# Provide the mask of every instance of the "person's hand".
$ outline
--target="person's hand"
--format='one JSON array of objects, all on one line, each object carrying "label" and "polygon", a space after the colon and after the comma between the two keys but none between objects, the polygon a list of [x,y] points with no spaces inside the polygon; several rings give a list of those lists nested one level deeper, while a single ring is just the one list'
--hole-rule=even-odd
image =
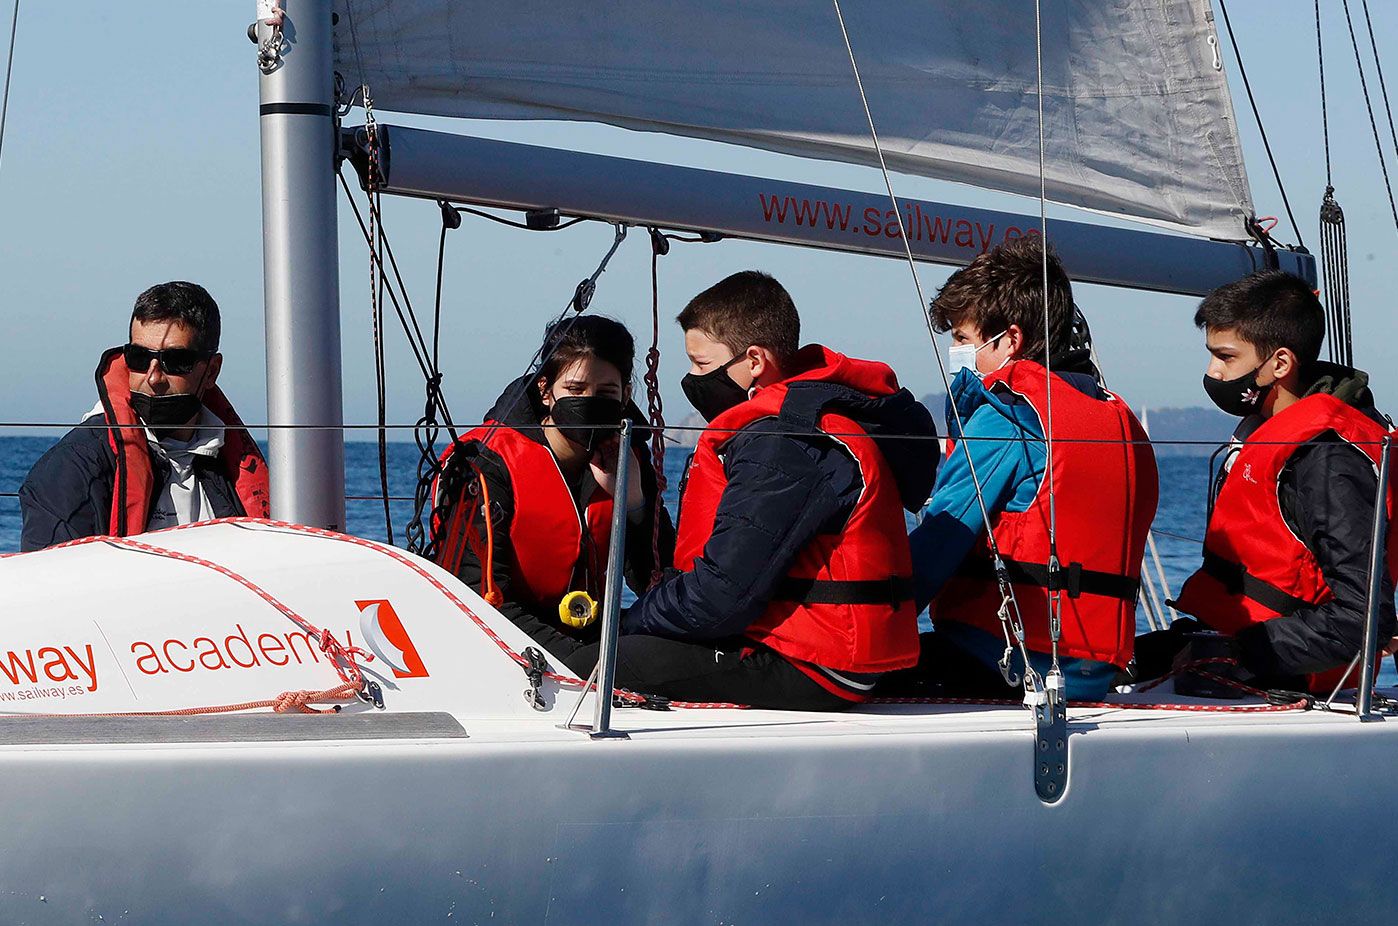
[{"label": "person's hand", "polygon": [[[618,450],[620,446],[620,439],[616,436],[610,436],[598,446],[590,463],[590,467],[595,480],[600,488],[610,496],[615,497]],[[627,511],[632,512],[641,508],[645,501],[641,482],[639,462],[634,452],[625,455],[628,462]]]},{"label": "person's hand", "polygon": [[1395,636],[1383,647],[1381,651],[1383,655],[1391,655],[1398,651],[1398,636]]}]

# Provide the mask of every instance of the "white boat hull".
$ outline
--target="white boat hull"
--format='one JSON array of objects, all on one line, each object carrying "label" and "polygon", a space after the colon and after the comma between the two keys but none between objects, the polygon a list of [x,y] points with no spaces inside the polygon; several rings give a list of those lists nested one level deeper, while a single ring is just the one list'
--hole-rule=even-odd
[{"label": "white boat hull", "polygon": [[[1299,716],[1082,719],[1073,724],[1070,789],[1056,806],[1039,803],[1030,784],[1031,737],[1018,711],[929,716],[680,718],[627,712],[630,740],[598,741],[543,725],[537,730],[466,724],[467,739],[372,742],[9,747],[0,750],[7,852],[0,859],[0,921],[29,923],[130,922],[274,923],[494,922],[533,923],[933,922],[937,923],[1184,922],[1275,923],[1376,922],[1394,911],[1383,844],[1393,821],[1383,802],[1398,728]],[[320,718],[329,736],[339,718]]]},{"label": "white boat hull", "polygon": [[[1398,725],[1318,712],[1212,713],[1077,707],[1070,712],[1069,785],[1060,802],[1044,805],[1033,791],[1031,719],[1020,707],[883,705],[832,715],[733,710],[616,711],[625,739],[597,740],[562,726],[577,697],[564,680],[545,683],[546,712],[525,705],[525,675],[510,658],[528,639],[449,576],[364,543],[347,543],[280,526],[219,525],[145,536],[144,542],[227,564],[278,599],[349,624],[365,612],[338,600],[390,600],[427,673],[404,679],[368,664],[385,683],[386,711],[357,702],[343,713],[311,717],[248,712],[212,717],[0,717],[0,816],[7,830],[0,858],[0,923],[287,923],[750,923],[1371,922],[1395,912],[1383,848],[1394,819],[1384,799],[1398,752]],[[169,568],[206,607],[181,616],[183,640],[203,627],[241,626],[255,643],[284,616],[213,570],[98,544],[4,559],[0,575],[22,597],[43,583],[50,609],[18,611],[0,649],[36,651],[43,632],[77,649],[93,620],[90,578],[118,602],[145,600],[134,591]],[[324,662],[221,670],[134,674],[123,640],[156,632],[148,610],[115,606],[98,621],[111,654],[93,664],[98,691],[34,710],[137,709],[238,700],[277,686],[334,683]],[[377,641],[403,658],[398,629]],[[463,614],[464,607],[500,638],[498,644]]]}]

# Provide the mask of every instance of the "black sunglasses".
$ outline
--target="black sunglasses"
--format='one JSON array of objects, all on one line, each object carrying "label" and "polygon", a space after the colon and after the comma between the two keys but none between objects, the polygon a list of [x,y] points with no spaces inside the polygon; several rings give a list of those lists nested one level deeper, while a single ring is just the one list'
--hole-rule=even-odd
[{"label": "black sunglasses", "polygon": [[202,351],[189,348],[170,348],[162,350],[154,350],[128,342],[123,349],[124,359],[129,370],[138,373],[144,373],[149,370],[151,361],[157,360],[165,374],[181,376],[190,374],[200,361],[213,357],[213,351]]}]

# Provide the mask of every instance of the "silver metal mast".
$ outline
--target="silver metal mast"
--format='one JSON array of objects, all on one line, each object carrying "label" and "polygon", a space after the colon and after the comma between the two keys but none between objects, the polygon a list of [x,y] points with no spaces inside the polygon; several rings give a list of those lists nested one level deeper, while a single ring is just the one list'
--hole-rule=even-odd
[{"label": "silver metal mast", "polygon": [[339,530],[344,526],[344,458],[336,203],[334,165],[332,0],[284,0],[285,11],[280,32],[259,19],[260,103],[268,421],[275,425],[302,425],[310,428],[273,428],[268,437],[272,511],[275,518]]}]

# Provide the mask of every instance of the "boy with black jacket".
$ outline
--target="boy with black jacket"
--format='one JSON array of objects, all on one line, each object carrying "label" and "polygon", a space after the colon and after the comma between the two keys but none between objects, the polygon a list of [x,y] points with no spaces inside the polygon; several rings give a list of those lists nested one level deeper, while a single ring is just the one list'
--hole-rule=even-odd
[{"label": "boy with black jacket", "polygon": [[[833,710],[865,699],[882,673],[914,664],[919,649],[904,512],[919,509],[933,483],[939,451],[931,414],[901,386],[887,364],[850,358],[817,345],[799,346],[799,318],[788,292],[769,275],[749,271],[732,275],[694,298],[679,316],[692,366],[682,385],[693,406],[708,420],[682,487],[675,562],[678,571],[640,597],[624,616],[615,681],[621,687],[677,699],[737,702],[769,708]],[[597,659],[595,645],[568,659],[569,666],[585,676]]]},{"label": "boy with black jacket", "polygon": [[[1370,547],[1383,439],[1392,425],[1375,407],[1366,373],[1318,360],[1324,325],[1322,306],[1307,282],[1279,271],[1263,271],[1217,289],[1202,302],[1195,318],[1212,356],[1204,381],[1205,391],[1224,412],[1242,417],[1215,484],[1202,567],[1185,583],[1175,607],[1230,638],[1244,678],[1259,687],[1294,689],[1328,695],[1359,650],[1368,609]],[[1393,568],[1398,547],[1391,529],[1385,534],[1378,608],[1381,639],[1388,640],[1394,628]],[[1142,676],[1164,672],[1163,659],[1183,641],[1192,621],[1177,624],[1140,650]],[[1390,481],[1387,505],[1392,515],[1394,492]],[[1176,664],[1191,661],[1192,650],[1182,653]]]}]

